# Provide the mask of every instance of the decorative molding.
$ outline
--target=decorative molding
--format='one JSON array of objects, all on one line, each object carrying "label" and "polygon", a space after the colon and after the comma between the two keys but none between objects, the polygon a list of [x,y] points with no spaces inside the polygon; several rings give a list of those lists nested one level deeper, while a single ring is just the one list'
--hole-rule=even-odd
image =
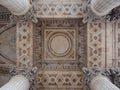
[{"label": "decorative molding", "polygon": [[10,20],[10,18],[9,18],[11,14],[6,12],[7,13],[3,12],[5,13],[0,13],[0,23],[4,23],[4,22],[8,23]]},{"label": "decorative molding", "polygon": [[120,23],[118,22],[114,23],[113,24],[113,39],[114,43],[111,45],[115,46],[113,48],[114,55],[113,58],[113,62],[115,67],[120,67]]},{"label": "decorative molding", "polygon": [[101,67],[105,67],[105,23],[88,23],[88,27],[87,34],[88,38],[87,39],[87,46],[88,44],[87,49],[88,47],[87,51],[88,57],[87,55],[88,59],[87,63],[88,67],[96,66]]},{"label": "decorative molding", "polygon": [[33,64],[33,36],[32,38],[33,34],[33,23],[29,22],[23,22],[25,23],[18,22],[17,25],[17,33],[16,31],[17,36],[16,39],[17,37],[16,42],[16,46],[17,60],[17,66],[22,67],[31,67]]},{"label": "decorative molding", "polygon": [[[96,65],[96,66],[105,67],[103,66],[108,67],[118,67],[120,66],[119,63],[120,58],[119,55],[119,47],[120,49],[119,45],[120,47],[119,42],[119,24],[118,20],[117,22],[101,23],[97,23],[96,25],[91,25],[94,27],[90,28],[91,26],[89,22],[88,29],[88,50],[87,54],[88,52],[88,66],[92,66],[89,62],[91,62],[91,60],[93,60],[92,62]],[[101,52],[98,53],[102,55],[98,57],[99,56],[95,56],[98,55],[93,52],[95,50],[99,50],[97,49],[101,48]],[[96,35],[97,35],[97,37],[99,36],[101,37],[101,41],[100,43],[97,39],[96,41],[93,37]],[[93,42],[98,44],[99,45],[96,49],[96,46],[93,46],[92,42],[93,44]],[[99,59],[102,63],[102,65],[95,64],[96,62],[97,61],[98,64]],[[94,61],[94,60],[90,58],[93,57],[97,57],[97,60],[96,61]],[[100,29],[98,24],[101,24],[101,28]],[[97,30],[97,32],[95,33],[94,34],[94,30]],[[96,23],[91,23],[94,24]],[[99,35],[100,34],[101,34],[101,36]],[[97,27],[98,25],[98,29]]]},{"label": "decorative molding", "polygon": [[[70,78],[70,82],[72,82],[71,77],[72,76],[75,78],[83,78],[83,73],[82,75],[81,68],[84,66],[86,66],[87,54],[87,47],[86,49],[87,41],[87,25],[82,23],[82,20],[80,19],[39,19],[39,23],[36,24],[36,29],[34,29],[33,36],[33,57],[34,62],[33,60],[34,65],[38,67],[39,69],[37,78],[39,78],[36,80],[42,79],[46,79],[48,82],[42,81],[37,81],[37,83],[34,87],[38,89],[44,90],[44,89],[48,90],[53,90],[57,89],[66,90],[65,86],[66,87],[71,90],[75,89],[78,90],[82,90],[84,86],[80,85],[78,87],[76,83],[74,87],[72,84],[72,86],[70,85],[71,83],[68,85],[67,86],[63,84],[61,87],[57,87],[60,85],[56,80],[56,84],[53,84],[52,80],[50,83],[49,84],[49,79],[50,81],[51,77],[55,78],[57,81],[56,76],[63,75],[62,77],[65,79],[64,75],[69,77]],[[50,40],[52,36],[57,35],[59,34],[60,32],[60,35],[70,35],[68,41],[70,38],[72,45],[72,49],[74,50],[76,58],[67,58],[66,60],[67,55],[71,55],[71,53],[67,53],[63,58],[57,56],[58,54],[57,55],[47,50],[49,43],[50,45],[49,38]],[[48,54],[45,55],[45,56],[49,57],[47,59],[44,57],[45,52],[49,53],[47,52],[51,53],[50,55]],[[65,39],[65,43],[63,41],[62,44],[67,44],[66,43],[66,39]],[[47,75],[50,76],[46,78],[43,77]],[[59,51],[57,49],[53,49],[57,52]],[[48,83],[48,85],[44,85],[44,83]],[[58,38],[60,39],[64,39],[63,37]],[[52,59],[50,56],[52,54]],[[76,45],[74,48],[74,44]],[[65,52],[61,53],[64,54],[64,53]],[[49,30],[49,34],[48,32]],[[72,50],[71,52],[73,52]],[[52,35],[53,34],[55,35]]]},{"label": "decorative molding", "polygon": [[[25,21],[27,20],[32,21],[36,23],[37,22],[37,18],[83,18],[83,21],[84,23],[89,22],[89,23],[92,22],[112,22],[119,21],[120,19],[120,14],[117,12],[120,12],[120,11],[119,7],[113,9],[108,15],[102,16],[98,16],[94,13],[93,12],[91,9],[90,4],[91,6],[91,0],[69,0],[71,1],[67,0],[48,0],[50,1],[44,0],[31,0],[31,5],[32,3],[30,10],[25,14],[27,15],[19,16],[19,20]],[[6,12],[4,13],[9,13],[10,15],[10,12]],[[4,17],[4,15],[1,16]]]},{"label": "decorative molding", "polygon": [[5,75],[9,74],[9,69],[7,64],[5,68],[5,64],[3,67],[3,63],[1,66],[0,64],[0,75]]},{"label": "decorative molding", "polygon": [[113,23],[106,23],[106,63],[107,67],[113,67],[111,66],[116,67],[120,67],[120,39],[119,41],[120,37],[120,23],[119,22],[115,22]]},{"label": "decorative molding", "polygon": [[[58,32],[58,30],[63,29],[69,30],[71,33],[71,29],[69,28],[72,28],[72,30],[76,30],[76,37],[75,35],[76,40],[74,43],[73,41],[74,45],[76,41],[76,47],[75,49],[77,49],[76,52],[76,59],[71,59],[70,61],[68,58],[68,61],[65,59],[62,60],[62,62],[60,58],[59,60],[57,59],[58,64],[61,64],[59,63],[63,64],[63,67],[65,63],[66,65],[69,60],[69,64],[70,63],[72,64],[73,62],[73,65],[79,63],[77,64],[81,63],[85,64],[86,60],[86,53],[87,53],[86,49],[86,45],[87,45],[85,41],[87,41],[86,30],[86,23],[84,26],[83,23],[82,24],[81,19],[50,19],[44,20],[46,19],[41,19],[37,25],[33,35],[34,37],[34,48],[33,52],[34,50],[33,56],[34,60],[34,64],[43,63],[45,64],[43,65],[48,65],[46,64],[50,65],[47,63],[51,62],[50,64],[52,65],[53,64],[57,61],[55,60],[45,60],[43,56],[45,55],[42,53],[45,47],[44,42],[45,39],[42,37],[46,37],[44,35],[44,33],[47,28],[47,30],[49,29],[55,31],[53,32]],[[65,31],[66,34],[68,32],[66,31]],[[64,30],[62,31],[64,32]],[[48,45],[47,43],[46,45]]]},{"label": "decorative molding", "polygon": [[76,58],[76,30],[70,28],[54,29],[55,28],[51,29],[52,28],[48,29],[50,28],[44,30],[44,46],[45,44],[44,51],[44,60],[75,60]]},{"label": "decorative molding", "polygon": [[114,42],[115,44],[114,38],[115,32],[114,34],[115,29],[114,31],[114,27],[113,23],[106,23],[106,43],[105,41],[106,45],[106,67],[113,67],[111,66],[115,67],[116,62],[114,58],[115,53],[114,50]]},{"label": "decorative molding", "polygon": [[67,0],[48,0],[50,1],[46,0],[38,0],[34,2],[33,8],[35,12],[34,13],[35,16],[39,18],[81,18],[82,16],[83,11],[82,10],[83,4],[82,2],[84,1],[80,0],[69,0],[71,1]]},{"label": "decorative molding", "polygon": [[52,72],[50,71],[44,71],[46,72],[39,71],[38,75],[37,73],[36,84],[35,82],[36,89],[47,90],[54,90],[58,89],[63,90],[69,89],[70,90],[75,90],[73,89],[78,90],[83,90],[83,85],[82,81],[83,79],[83,75],[80,71],[78,72],[61,71]]},{"label": "decorative molding", "polygon": [[20,16],[11,15],[10,17],[10,21],[12,21],[9,23],[15,22],[15,23],[19,22],[23,23],[24,22],[30,22],[37,23],[39,21],[37,19],[33,14],[31,9],[29,12],[24,15]]}]

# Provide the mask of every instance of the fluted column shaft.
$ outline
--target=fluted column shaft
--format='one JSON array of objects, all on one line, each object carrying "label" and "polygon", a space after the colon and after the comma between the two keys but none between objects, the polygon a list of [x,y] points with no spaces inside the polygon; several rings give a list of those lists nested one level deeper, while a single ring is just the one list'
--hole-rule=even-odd
[{"label": "fluted column shaft", "polygon": [[91,8],[94,13],[99,16],[103,16],[108,14],[112,9],[118,7],[120,4],[120,0],[91,0]]},{"label": "fluted column shaft", "polygon": [[107,77],[100,75],[99,75],[94,78],[92,80],[90,84],[90,86],[91,90],[120,90],[120,89],[113,84],[112,83]]},{"label": "fluted column shaft", "polygon": [[22,75],[15,75],[17,76],[13,76],[8,83],[1,87],[0,90],[29,90],[30,86],[29,80],[24,76]]},{"label": "fluted column shaft", "polygon": [[29,0],[0,0],[0,4],[10,10],[10,12],[16,15],[22,15],[26,14],[26,11],[27,13],[30,8],[30,4]]}]

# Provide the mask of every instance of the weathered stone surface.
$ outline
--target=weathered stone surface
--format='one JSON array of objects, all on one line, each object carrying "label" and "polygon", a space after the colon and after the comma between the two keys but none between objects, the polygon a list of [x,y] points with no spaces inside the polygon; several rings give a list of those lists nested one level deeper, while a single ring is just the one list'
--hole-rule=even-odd
[{"label": "weathered stone surface", "polygon": [[13,28],[9,28],[9,29],[2,32],[0,32],[0,56],[1,58],[0,59],[5,58],[3,59],[10,60],[12,62],[16,62],[16,27],[11,27]]}]

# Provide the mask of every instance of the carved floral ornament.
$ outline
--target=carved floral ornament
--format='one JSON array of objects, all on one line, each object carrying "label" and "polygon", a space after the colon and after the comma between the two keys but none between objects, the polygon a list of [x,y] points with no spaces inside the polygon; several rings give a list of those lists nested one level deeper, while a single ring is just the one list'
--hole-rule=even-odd
[{"label": "carved floral ornament", "polygon": [[99,22],[114,21],[119,20],[120,15],[119,13],[120,11],[118,6],[120,5],[120,0],[69,0],[71,1],[67,0],[33,0],[2,0],[0,3],[0,4],[9,9],[10,12],[14,15],[14,19],[17,21],[24,21],[28,20],[32,21],[36,23],[37,22],[37,18],[83,18],[83,22]]}]

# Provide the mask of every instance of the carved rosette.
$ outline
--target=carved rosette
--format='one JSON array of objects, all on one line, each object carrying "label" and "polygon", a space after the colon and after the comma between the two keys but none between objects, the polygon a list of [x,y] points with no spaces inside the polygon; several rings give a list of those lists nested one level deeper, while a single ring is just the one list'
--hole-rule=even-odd
[{"label": "carved rosette", "polygon": [[47,60],[75,60],[76,58],[76,41],[75,43],[76,37],[75,38],[76,34],[76,33],[74,29],[68,29],[62,28],[64,29],[45,29],[44,32],[44,40],[45,38],[44,43],[45,44],[44,51],[44,59]]},{"label": "carved rosette", "polygon": [[[86,23],[84,26],[83,23],[82,24],[81,19],[40,19],[38,24],[36,25],[36,29],[34,29],[33,37],[34,37],[33,51],[34,65],[37,65],[39,68],[39,70],[36,77],[37,79],[35,86],[38,89],[43,89],[41,90],[47,89],[45,90],[52,89],[50,90],[57,89],[61,89],[65,90],[66,88],[71,89],[82,90],[83,88],[82,80],[83,78],[83,74],[81,70],[82,66],[84,66],[85,65],[87,61],[86,56],[86,47],[87,43],[86,38],[87,40],[86,33]],[[73,84],[74,82],[74,86]]]},{"label": "carved rosette", "polygon": [[16,46],[17,60],[17,66],[22,67],[29,67],[33,65],[33,40],[32,36],[33,32],[33,24],[31,22],[27,22],[21,23],[22,22],[19,23],[18,21],[17,26],[17,33]]},{"label": "carved rosette", "polygon": [[33,7],[35,11],[34,15],[39,18],[49,18],[47,17],[51,18],[55,17],[53,18],[62,18],[62,17],[66,18],[70,17],[68,18],[76,18],[74,17],[79,18],[77,17],[81,18],[82,16],[82,11],[83,13],[82,8],[83,4],[81,3],[84,1],[80,0],[69,0],[71,1],[67,0],[48,0],[50,1],[46,0],[39,0],[36,2],[35,3]]},{"label": "carved rosette", "polygon": [[88,67],[98,66],[99,67],[105,67],[105,24],[103,23],[88,23],[88,31],[87,29],[88,35],[87,33],[88,37],[87,43],[88,41],[87,48],[88,48],[87,51],[88,55],[87,53],[88,57],[87,55],[88,58],[88,62],[87,60],[88,63],[87,63]]},{"label": "carved rosette", "polygon": [[44,73],[41,71],[39,71],[37,75],[36,84],[35,82],[35,86],[37,89],[46,90],[50,90],[48,89],[52,90],[59,89],[65,90],[68,89],[72,90],[74,89],[79,90],[83,90],[83,85],[82,80],[83,76],[82,72],[75,72],[71,71],[73,72],[67,71],[57,71],[59,72],[53,71],[54,72],[49,71],[45,71]]}]

